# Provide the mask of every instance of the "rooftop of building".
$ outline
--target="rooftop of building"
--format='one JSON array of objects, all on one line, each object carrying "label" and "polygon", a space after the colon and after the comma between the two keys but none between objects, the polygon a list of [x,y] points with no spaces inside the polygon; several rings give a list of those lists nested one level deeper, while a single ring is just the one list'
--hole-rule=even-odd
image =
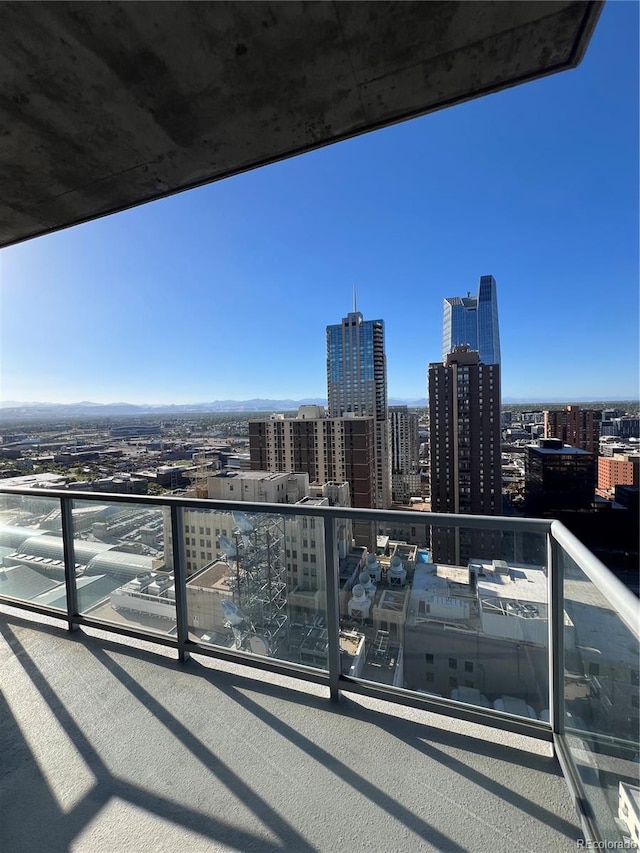
[{"label": "rooftop of building", "polygon": [[545,456],[568,456],[572,455],[577,456],[593,456],[593,453],[570,445],[565,444],[560,447],[555,447],[541,446],[537,444],[528,444],[527,447],[529,450]]},{"label": "rooftop of building", "polygon": [[508,573],[498,573],[494,572],[478,578],[477,583],[478,595],[485,595],[536,604],[548,604],[548,580],[545,572],[540,568],[529,567],[525,568],[515,568],[510,566]]},{"label": "rooftop of building", "polygon": [[64,487],[66,483],[67,478],[63,475],[52,473],[42,473],[40,474],[33,474],[21,475],[2,479],[2,483],[3,487],[18,487],[22,488],[26,487],[43,488],[49,487],[56,488]]},{"label": "rooftop of building", "polygon": [[229,571],[229,565],[222,561],[217,561],[202,569],[187,580],[187,587],[210,589],[218,589],[221,583],[226,577]]},{"label": "rooftop of building", "polygon": [[291,472],[281,473],[276,473],[265,471],[245,470],[235,471],[226,470],[209,474],[208,477],[212,479],[233,479],[261,481],[272,481],[276,482],[290,477],[294,477],[297,475]]},{"label": "rooftop of building", "polygon": [[94,853],[139,849],[152,839],[155,849],[210,853],[215,850],[254,850],[260,853],[385,850],[403,853],[442,851],[449,853],[510,853],[515,849],[573,851],[582,835],[561,773],[546,743],[349,693],[338,705],[329,702],[323,687],[198,656],[181,665],[163,648],[86,629],[71,635],[45,617],[32,618],[2,606],[0,659],[3,675],[3,773],[0,782],[3,847],[9,851],[43,850]]}]

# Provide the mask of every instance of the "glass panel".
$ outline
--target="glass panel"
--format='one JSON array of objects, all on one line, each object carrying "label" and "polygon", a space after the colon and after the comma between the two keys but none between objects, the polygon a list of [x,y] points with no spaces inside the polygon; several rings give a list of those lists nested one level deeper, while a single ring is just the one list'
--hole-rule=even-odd
[{"label": "glass panel", "polygon": [[29,601],[58,610],[66,611],[66,594],[60,504],[57,498],[3,494],[0,498],[0,595]]},{"label": "glass panel", "polygon": [[564,574],[564,694],[566,741],[604,841],[621,843],[629,839],[640,844],[640,796],[638,762],[640,648],[637,631],[633,632],[625,625],[597,587],[565,552],[561,550],[561,562]]},{"label": "glass panel", "polygon": [[324,521],[303,515],[289,517],[268,513],[224,512],[183,508],[184,544],[184,562],[187,576],[186,597],[190,638],[200,643],[234,649],[250,654],[266,656],[325,670],[328,664],[324,539]]},{"label": "glass panel", "polygon": [[402,529],[390,515],[388,523],[372,529],[375,541],[366,541],[360,533],[359,545],[341,562],[340,583],[342,674],[536,719],[548,719],[548,612],[545,534],[519,534],[471,529],[434,528],[429,539],[429,528],[413,525]]},{"label": "glass panel", "polygon": [[166,562],[164,545],[170,523],[169,509],[141,503],[121,503],[102,499],[89,501],[74,501],[72,514],[75,558],[77,573],[78,612],[112,624],[172,636],[176,635],[175,591],[171,564]]}]

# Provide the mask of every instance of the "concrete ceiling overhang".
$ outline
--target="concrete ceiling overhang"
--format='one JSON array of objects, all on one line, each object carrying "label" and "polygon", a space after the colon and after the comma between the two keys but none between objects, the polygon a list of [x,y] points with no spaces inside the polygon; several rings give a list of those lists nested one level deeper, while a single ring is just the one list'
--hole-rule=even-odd
[{"label": "concrete ceiling overhang", "polygon": [[603,4],[599,2],[452,2],[292,2],[2,2],[0,10],[0,246],[5,246],[216,180],[393,123],[578,65],[584,53]]}]

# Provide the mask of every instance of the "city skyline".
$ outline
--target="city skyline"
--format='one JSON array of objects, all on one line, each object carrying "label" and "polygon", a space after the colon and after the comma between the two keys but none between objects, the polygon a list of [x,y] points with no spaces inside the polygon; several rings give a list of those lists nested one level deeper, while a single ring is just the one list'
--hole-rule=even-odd
[{"label": "city skyline", "polygon": [[347,311],[355,282],[362,313],[385,321],[389,397],[424,399],[428,364],[441,356],[441,303],[449,294],[473,291],[481,275],[492,274],[499,283],[503,397],[536,400],[630,399],[637,397],[638,163],[637,4],[607,4],[584,60],[577,69],[373,133],[184,194],[4,250],[0,256],[2,334],[0,400],[70,402],[192,403],[223,399],[324,397],[324,329]]}]

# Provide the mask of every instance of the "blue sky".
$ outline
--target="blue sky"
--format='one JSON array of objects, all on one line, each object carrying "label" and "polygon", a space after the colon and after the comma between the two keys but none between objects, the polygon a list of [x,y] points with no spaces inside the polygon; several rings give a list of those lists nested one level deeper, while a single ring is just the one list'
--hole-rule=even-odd
[{"label": "blue sky", "polygon": [[0,400],[186,402],[259,397],[296,398],[326,395],[325,328],[350,311],[354,283],[365,319],[385,319],[389,393],[393,398],[425,397],[427,363],[441,358],[442,298],[476,291],[480,274],[493,274],[497,281],[503,369],[503,396],[530,399],[634,398],[638,393],[638,3],[610,1],[604,9],[586,56],[578,68],[139,208],[7,249],[0,254],[2,338]]}]

